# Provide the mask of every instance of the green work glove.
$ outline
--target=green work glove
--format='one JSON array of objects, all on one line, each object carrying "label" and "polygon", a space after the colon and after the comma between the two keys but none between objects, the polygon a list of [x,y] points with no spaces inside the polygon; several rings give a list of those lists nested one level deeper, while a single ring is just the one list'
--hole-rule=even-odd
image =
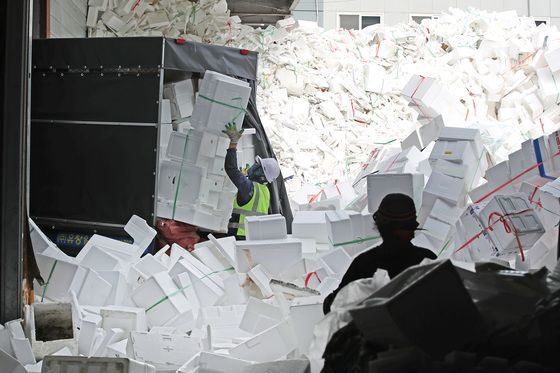
[{"label": "green work glove", "polygon": [[237,144],[242,135],[245,129],[237,130],[235,123],[230,122],[225,126],[225,130],[221,131],[228,136],[231,144]]}]

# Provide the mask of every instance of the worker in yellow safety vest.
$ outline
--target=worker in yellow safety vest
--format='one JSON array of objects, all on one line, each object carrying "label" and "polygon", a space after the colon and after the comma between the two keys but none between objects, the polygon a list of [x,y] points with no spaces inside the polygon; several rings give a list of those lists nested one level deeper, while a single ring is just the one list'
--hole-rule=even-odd
[{"label": "worker in yellow safety vest", "polygon": [[228,176],[238,190],[234,200],[233,213],[229,225],[229,234],[234,235],[239,239],[245,239],[245,228],[244,224],[246,216],[268,215],[270,202],[270,194],[267,184],[272,182],[279,176],[280,172],[278,162],[273,158],[262,158],[257,155],[255,164],[242,170],[237,167],[237,144],[243,134],[243,129],[237,130],[235,123],[228,123],[223,132],[230,138],[230,144],[226,155],[224,168]]}]

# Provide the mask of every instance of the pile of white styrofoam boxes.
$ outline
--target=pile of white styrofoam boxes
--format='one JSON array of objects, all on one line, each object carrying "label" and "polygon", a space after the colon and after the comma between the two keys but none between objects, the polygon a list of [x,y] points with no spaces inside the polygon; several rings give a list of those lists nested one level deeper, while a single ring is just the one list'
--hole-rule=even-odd
[{"label": "pile of white styrofoam boxes", "polygon": [[[167,159],[161,161],[159,176],[158,201],[158,216],[170,218],[210,230],[226,232],[236,190],[224,171],[225,155],[230,140],[221,132],[227,123],[234,122],[241,128],[251,89],[248,83],[208,70],[199,84],[199,89],[192,111],[180,109],[175,118],[189,116],[189,128],[185,132],[175,131],[171,133],[166,151]],[[174,93],[169,95],[172,104],[181,107],[192,104],[192,84],[190,80],[180,82],[171,84],[167,89]],[[249,132],[241,142],[242,161],[248,161],[245,156],[254,158],[254,145],[251,140],[254,133]]]}]

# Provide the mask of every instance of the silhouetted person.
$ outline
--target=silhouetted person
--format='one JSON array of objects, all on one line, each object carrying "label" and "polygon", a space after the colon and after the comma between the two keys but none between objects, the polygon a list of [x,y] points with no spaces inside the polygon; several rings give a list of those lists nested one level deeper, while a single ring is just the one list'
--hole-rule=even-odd
[{"label": "silhouetted person", "polygon": [[410,197],[403,194],[388,194],[383,198],[378,209],[373,215],[373,219],[383,240],[382,244],[371,249],[357,256],[353,261],[343,277],[339,287],[326,298],[323,305],[324,314],[330,312],[330,308],[339,290],[351,282],[359,279],[372,277],[378,268],[386,270],[392,279],[407,268],[418,264],[425,258],[434,259],[438,258],[433,252],[427,249],[415,246],[410,242],[414,237],[414,233],[418,226],[415,206],[413,201]]}]

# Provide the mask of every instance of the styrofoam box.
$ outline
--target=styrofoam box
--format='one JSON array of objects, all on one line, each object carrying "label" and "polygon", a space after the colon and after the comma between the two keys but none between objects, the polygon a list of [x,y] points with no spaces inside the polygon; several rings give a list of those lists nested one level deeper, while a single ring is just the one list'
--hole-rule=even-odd
[{"label": "styrofoam box", "polygon": [[[492,229],[489,230],[489,234],[500,253],[500,257],[506,258],[515,256],[520,249],[516,239],[516,233],[522,247],[528,249],[532,247],[544,233],[544,229],[537,215],[532,209],[527,197],[524,193],[516,193],[511,195],[498,195],[492,198],[488,203],[481,211],[480,216],[486,226],[492,225]],[[501,214],[511,228],[512,232],[507,232],[505,224],[500,222],[496,223],[500,217],[498,216],[490,216],[494,213]]]},{"label": "styrofoam box", "polygon": [[107,331],[113,328],[119,328],[125,330],[126,332],[135,331],[147,331],[147,323],[145,311],[143,308],[116,306],[108,306],[100,309],[100,314],[102,318],[102,328]]},{"label": "styrofoam box", "polygon": [[204,133],[190,128],[186,133],[174,131],[170,134],[166,150],[166,155],[169,159],[174,160],[179,162],[183,161],[191,165],[195,165],[201,145],[203,134]]},{"label": "styrofoam box", "polygon": [[205,170],[195,166],[191,166],[184,164],[181,172],[181,164],[176,162],[164,161],[161,162],[158,186],[158,199],[162,200],[172,201],[176,198],[178,202],[185,204],[196,204],[201,190],[202,181],[205,176]]},{"label": "styrofoam box", "polygon": [[[500,254],[491,240],[485,226],[479,217],[483,205],[473,205],[468,207],[456,224],[455,246],[457,250],[465,245],[459,252],[454,251],[452,258],[468,262],[487,260]],[[471,240],[472,242],[466,245]]]},{"label": "styrofoam box", "polygon": [[86,273],[86,269],[75,264],[56,259],[40,254],[35,254],[37,264],[41,273],[47,282],[44,286],[40,286],[37,282],[35,285],[37,295],[53,300],[64,301],[70,299],[70,290],[78,293],[83,283]]},{"label": "styrofoam box", "polygon": [[314,327],[324,316],[322,308],[322,300],[318,297],[308,297],[306,298],[295,298],[290,307],[290,315],[293,321],[295,331],[299,345],[299,351],[305,355],[308,351],[313,338]]},{"label": "styrofoam box", "polygon": [[163,335],[155,333],[137,332],[131,332],[130,340],[132,344],[132,349],[133,357],[138,360],[152,365],[157,369],[177,369],[202,350],[201,338],[191,337],[184,335]]},{"label": "styrofoam box", "polygon": [[[195,128],[202,130],[203,129],[217,134],[221,134],[224,124],[229,122],[233,118],[237,118],[236,123],[238,127],[241,127],[251,90],[249,84],[245,82],[211,71],[206,71],[204,77],[200,82],[200,86],[195,106],[192,113],[191,122]],[[228,106],[221,104],[225,102]]]},{"label": "styrofoam box", "polygon": [[43,362],[42,372],[47,373],[64,373],[68,372],[77,373],[90,373],[94,367],[105,373],[155,373],[156,371],[154,366],[130,359],[126,358],[92,357],[64,356],[46,356]]},{"label": "styrofoam box", "polygon": [[356,238],[353,234],[352,220],[347,212],[343,210],[339,210],[337,211],[327,211],[326,216],[328,234],[330,246],[351,241]]},{"label": "styrofoam box", "polygon": [[439,136],[439,140],[444,141],[467,141],[471,142],[474,150],[475,154],[482,154],[484,149],[482,140],[479,129],[464,128],[456,127],[443,127],[440,132]]},{"label": "styrofoam box", "polygon": [[465,184],[463,180],[442,174],[438,172],[433,172],[425,187],[423,195],[422,206],[433,206],[435,202],[438,198],[443,200],[453,205],[457,205],[459,207],[463,206],[465,202],[466,192]]},{"label": "styrofoam box", "polygon": [[295,263],[302,258],[302,242],[299,240],[291,238],[292,239],[276,240],[246,241],[238,241],[235,245],[236,268],[238,272],[247,272],[257,264],[261,264],[273,275],[279,274],[291,265]]},{"label": "styrofoam box", "polygon": [[231,349],[230,350],[230,355],[237,358],[242,359],[259,362],[265,362],[275,360],[283,357],[298,347],[297,337],[294,332],[293,324],[291,320],[287,319],[272,327],[260,333],[248,340]]},{"label": "styrofoam box", "polygon": [[282,239],[287,238],[287,227],[285,218],[279,214],[271,214],[273,215],[255,216],[247,216],[245,219],[245,228],[247,240],[259,240]]},{"label": "styrofoam box", "polygon": [[177,314],[181,314],[190,311],[191,307],[183,294],[179,292],[177,287],[167,272],[159,272],[142,283],[138,288],[134,290],[131,296],[134,302],[139,306],[147,309],[146,315],[151,325],[154,326],[162,325],[174,318]]},{"label": "styrofoam box", "polygon": [[367,179],[368,209],[370,213],[376,212],[382,200],[387,194],[396,193],[401,193],[409,196],[414,200],[417,210],[421,206],[422,194],[422,189],[424,185],[424,174],[374,174],[368,176]]}]

